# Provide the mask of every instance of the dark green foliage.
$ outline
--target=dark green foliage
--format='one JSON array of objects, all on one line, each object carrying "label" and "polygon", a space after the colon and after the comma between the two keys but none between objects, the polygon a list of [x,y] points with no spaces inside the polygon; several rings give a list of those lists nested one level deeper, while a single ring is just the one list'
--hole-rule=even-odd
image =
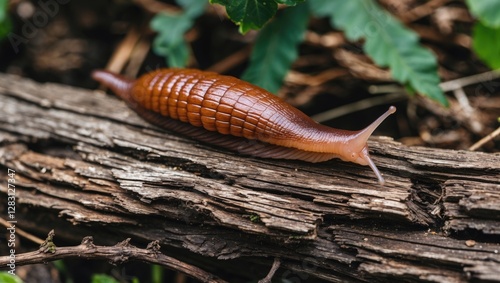
[{"label": "dark green foliage", "polygon": [[[440,80],[437,71],[437,60],[431,51],[421,45],[417,34],[405,26],[377,4],[375,0],[310,0],[301,5],[297,5],[305,0],[210,0],[210,2],[224,5],[231,20],[240,25],[240,32],[244,33],[252,29],[259,29],[276,14],[278,3],[296,7],[286,7],[277,17],[261,30],[257,38],[248,68],[242,78],[273,92],[277,92],[291,65],[298,55],[297,49],[305,31],[310,12],[317,17],[329,17],[333,26],[344,31],[347,39],[351,41],[365,40],[364,49],[377,65],[389,68],[394,79],[402,83],[406,88],[431,98],[444,105],[448,103],[439,85]],[[154,48],[157,53],[169,57],[169,66],[185,66],[189,55],[187,43],[183,40],[183,34],[193,25],[194,19],[202,13],[204,8],[205,0],[177,0],[184,9],[184,13],[172,15],[162,14],[156,16],[151,23],[152,28],[160,32],[154,43]]]},{"label": "dark green foliage", "polygon": [[500,69],[500,28],[493,28],[485,25],[481,22],[477,22],[473,29],[473,48],[476,53],[480,59],[484,61],[487,65],[493,69]]},{"label": "dark green foliage", "polygon": [[0,272],[0,282],[7,283],[21,283],[23,282],[19,277],[12,275],[7,272]]},{"label": "dark green foliage", "polygon": [[245,33],[252,29],[260,29],[267,21],[273,17],[277,10],[277,2],[274,0],[209,0],[212,4],[216,3],[225,6],[227,14],[232,21],[239,25],[240,32],[244,34]]},{"label": "dark green foliage", "polygon": [[219,4],[225,7],[229,18],[238,25],[241,33],[244,34],[252,29],[259,29],[263,27],[265,23],[269,21],[276,13],[278,8],[278,4],[282,4],[294,6],[306,0],[210,0],[210,4]]},{"label": "dark green foliage", "polygon": [[158,34],[153,43],[153,49],[156,54],[163,56],[167,58],[167,64],[171,67],[182,67],[186,66],[189,55],[189,49],[187,43],[184,38],[184,34],[191,28],[196,18],[203,13],[204,10],[207,3],[205,0],[178,0],[178,2],[184,9],[182,13],[158,13],[152,20],[150,24],[151,28],[159,33]]},{"label": "dark green foliage", "polygon": [[295,6],[286,9],[260,31],[251,55],[249,66],[241,78],[263,88],[275,94],[281,86],[283,80],[289,70],[291,65],[296,59],[298,55],[297,45],[302,41],[307,26],[309,15],[305,4]]},{"label": "dark green foliage", "polygon": [[284,4],[290,6],[294,6],[305,1],[306,0],[277,0],[275,1],[279,3],[280,4]]},{"label": "dark green foliage", "polygon": [[483,22],[487,25],[493,27],[500,27],[500,1],[496,0],[467,0],[466,2],[473,15],[479,18]]},{"label": "dark green foliage", "polygon": [[5,38],[12,28],[12,24],[10,19],[7,13],[8,4],[8,0],[0,0],[0,39],[1,39]]},{"label": "dark green foliage", "polygon": [[118,281],[112,277],[104,274],[95,274],[92,276],[91,283],[118,283]]},{"label": "dark green foliage", "polygon": [[437,101],[444,105],[448,104],[447,100],[439,86],[440,79],[437,73],[437,61],[434,55],[427,49],[421,46],[417,34],[403,25],[391,15],[379,7],[374,0],[353,0],[349,1],[337,0],[310,0],[310,6],[313,13],[318,16],[329,16],[333,26],[343,30],[347,38],[352,41],[365,40],[364,49],[367,55],[371,57],[376,64],[382,67],[389,67],[393,78],[398,81],[408,86],[412,89]]},{"label": "dark green foliage", "polygon": [[466,0],[467,3],[471,11],[479,20],[475,25],[473,29],[473,49],[480,59],[493,69],[497,69],[500,68],[500,1],[494,0],[484,0],[478,1]]}]

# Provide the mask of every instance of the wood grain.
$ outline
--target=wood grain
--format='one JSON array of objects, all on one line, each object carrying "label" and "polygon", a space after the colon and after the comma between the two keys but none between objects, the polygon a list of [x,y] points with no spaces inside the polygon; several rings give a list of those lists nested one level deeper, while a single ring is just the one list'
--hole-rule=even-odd
[{"label": "wood grain", "polygon": [[[91,91],[50,84],[41,84],[10,75],[0,75],[0,165],[0,178],[6,179],[7,167],[16,170],[19,226],[42,237],[54,227],[58,236],[69,241],[79,241],[85,236],[92,236],[101,243],[113,244],[127,237],[146,243],[157,239],[165,249],[175,249],[177,258],[194,260],[203,270],[216,266],[230,271],[243,279],[263,279],[272,264],[272,257],[280,257],[283,263],[274,278],[296,279],[300,282],[312,281],[384,282],[389,279],[422,282],[500,281],[500,277],[494,270],[500,270],[500,182],[500,155],[405,146],[381,136],[370,141],[371,155],[386,179],[386,186],[379,185],[368,168],[336,160],[317,164],[295,161],[271,160],[240,156],[162,131],[144,122],[114,97]],[[5,187],[1,187],[0,206],[3,212],[6,205]],[[238,267],[243,261],[245,266],[254,266],[257,272]],[[477,243],[471,247],[464,244],[469,238]],[[198,260],[195,254],[205,257]]]}]

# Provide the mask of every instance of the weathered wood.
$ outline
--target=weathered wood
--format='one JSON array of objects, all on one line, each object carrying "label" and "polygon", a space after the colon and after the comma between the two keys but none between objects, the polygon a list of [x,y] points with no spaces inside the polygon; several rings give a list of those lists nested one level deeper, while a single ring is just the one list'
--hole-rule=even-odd
[{"label": "weathered wood", "polygon": [[[75,235],[74,231],[90,231],[95,238],[113,244],[126,238],[147,242],[159,240],[162,246],[178,249],[184,257],[194,257],[190,252],[216,258],[211,264],[222,266],[230,263],[219,260],[252,257],[280,257],[283,263],[275,276],[306,281],[314,277],[329,281],[383,281],[387,278],[437,282],[464,282],[470,280],[500,280],[500,233],[500,155],[404,146],[383,136],[370,141],[373,158],[387,181],[385,186],[380,186],[369,168],[336,160],[318,164],[293,161],[258,159],[210,147],[158,129],[141,120],[116,98],[96,92],[51,84],[41,84],[9,75],[0,75],[0,165],[16,170],[18,204],[22,213],[18,213],[20,227],[43,234],[54,227],[60,237],[78,241],[89,233]],[[44,221],[29,214],[35,209],[39,213],[57,216]],[[235,274],[256,276],[249,271],[235,269]],[[468,248],[464,239],[475,239],[476,245]],[[262,279],[270,268],[272,259],[262,269]],[[1,205],[6,206],[5,188],[2,188]],[[77,224],[69,232],[68,223]],[[248,264],[260,265],[249,258]],[[6,168],[0,176],[6,178]]]}]

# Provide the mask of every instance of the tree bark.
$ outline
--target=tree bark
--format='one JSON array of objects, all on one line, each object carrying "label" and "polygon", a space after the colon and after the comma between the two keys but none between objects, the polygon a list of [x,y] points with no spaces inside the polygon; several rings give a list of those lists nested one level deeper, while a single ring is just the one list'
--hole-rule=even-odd
[{"label": "tree bark", "polygon": [[[385,177],[386,185],[380,186],[369,168],[337,160],[316,164],[297,161],[270,160],[243,156],[178,136],[147,124],[115,97],[98,92],[51,84],[42,84],[14,76],[2,74],[0,78],[0,148],[1,180],[8,180],[8,169],[15,170],[17,227],[42,236],[54,228],[59,239],[78,242],[85,236],[91,236],[99,243],[114,244],[128,238],[142,244],[158,240],[165,254],[189,261],[206,270],[225,268],[222,278],[260,279],[266,276],[275,258],[281,258],[281,265],[274,277],[300,282],[313,281],[383,282],[389,279],[422,282],[500,281],[500,154],[447,150],[405,146],[386,137],[373,138],[369,143],[373,159]],[[0,207],[6,212],[8,187],[1,186]]]}]

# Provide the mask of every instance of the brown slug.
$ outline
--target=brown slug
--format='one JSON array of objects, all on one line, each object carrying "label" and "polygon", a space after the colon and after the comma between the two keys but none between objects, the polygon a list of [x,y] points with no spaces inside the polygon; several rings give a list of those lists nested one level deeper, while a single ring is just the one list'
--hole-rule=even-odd
[{"label": "brown slug", "polygon": [[245,154],[265,158],[296,159],[311,162],[321,162],[334,158],[369,166],[376,175],[380,184],[384,184],[385,181],[370,157],[366,143],[370,135],[383,120],[397,110],[393,105],[385,113],[365,129],[358,131],[350,131],[331,128],[317,123],[302,112],[264,89],[233,77],[192,69],[173,69],[161,69],[145,74],[134,80],[103,70],[97,70],[92,73],[92,78],[109,88],[141,116],[151,123],[169,130],[183,134],[198,140]]}]

